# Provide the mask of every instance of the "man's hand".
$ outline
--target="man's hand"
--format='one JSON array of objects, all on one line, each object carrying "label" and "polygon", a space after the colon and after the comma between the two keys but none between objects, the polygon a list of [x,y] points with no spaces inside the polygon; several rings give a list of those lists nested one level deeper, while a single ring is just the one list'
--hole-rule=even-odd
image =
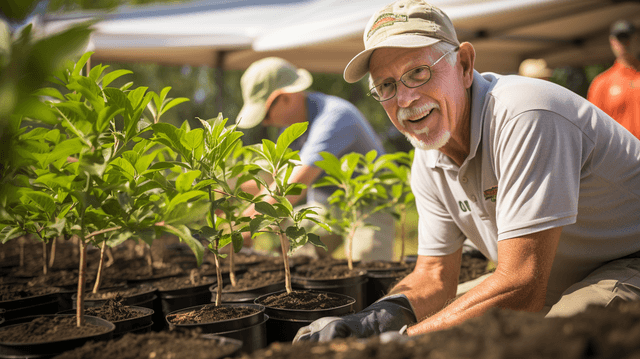
[{"label": "man's hand", "polygon": [[409,301],[404,294],[400,294],[384,298],[371,305],[358,313],[341,317],[327,317],[319,319],[313,322],[308,326],[301,328],[296,335],[293,342],[304,341],[327,341],[337,338],[355,337],[360,338],[364,338],[390,331],[398,331],[405,326],[416,322],[416,318]]}]

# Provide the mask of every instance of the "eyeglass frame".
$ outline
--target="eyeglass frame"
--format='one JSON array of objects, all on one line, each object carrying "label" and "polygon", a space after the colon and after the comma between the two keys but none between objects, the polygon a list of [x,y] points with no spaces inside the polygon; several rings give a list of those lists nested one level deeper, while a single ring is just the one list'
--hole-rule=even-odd
[{"label": "eyeglass frame", "polygon": [[[399,81],[408,88],[416,88],[421,86],[429,82],[431,78],[431,68],[439,62],[448,55],[459,50],[460,46],[456,46],[456,47],[446,52],[431,65],[421,65],[413,68],[407,71],[401,75],[399,80],[392,82],[394,86],[394,92],[392,96],[386,99],[382,100],[377,99],[373,92],[377,87],[384,84],[384,82],[373,87],[369,89],[367,96],[370,96],[379,102],[384,102],[393,99],[397,94],[397,85]],[[402,79],[405,75],[419,68],[426,68],[429,72],[429,78],[424,82],[418,85],[414,86],[410,86],[405,83]],[[385,83],[390,84],[392,83]]]}]

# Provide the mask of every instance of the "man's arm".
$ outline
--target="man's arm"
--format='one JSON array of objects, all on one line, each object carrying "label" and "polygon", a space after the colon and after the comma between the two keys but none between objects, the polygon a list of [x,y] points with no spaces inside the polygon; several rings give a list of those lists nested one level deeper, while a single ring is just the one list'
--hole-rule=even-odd
[{"label": "man's arm", "polygon": [[412,304],[416,317],[419,321],[441,310],[448,302],[454,298],[456,294],[461,263],[462,248],[451,254],[444,256],[419,256],[414,270],[397,284],[387,295],[404,294]]},{"label": "man's arm", "polygon": [[[498,242],[498,254],[499,262],[495,272],[480,284],[437,313],[423,320],[406,331],[410,336],[448,328],[461,323],[471,318],[480,316],[491,308],[495,307],[534,312],[539,311],[544,307],[547,286],[562,227],[543,231],[519,238],[505,240]],[[425,311],[417,308],[432,308],[433,304],[425,304],[425,298],[413,296],[412,305],[420,314],[416,313],[419,318],[423,315]],[[440,303],[442,299],[436,298],[436,302]]]}]

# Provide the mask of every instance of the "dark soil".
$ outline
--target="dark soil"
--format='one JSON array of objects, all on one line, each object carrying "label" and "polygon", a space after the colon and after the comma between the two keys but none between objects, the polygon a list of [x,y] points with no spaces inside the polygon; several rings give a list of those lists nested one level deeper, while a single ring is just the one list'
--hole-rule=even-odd
[{"label": "dark soil", "polygon": [[479,277],[492,271],[491,264],[492,263],[483,257],[477,257],[465,254],[463,254],[460,273],[459,278],[459,284]]},{"label": "dark soil", "polygon": [[546,319],[538,314],[498,309],[492,309],[484,315],[450,329],[414,337],[403,337],[399,340],[382,343],[379,337],[367,339],[337,339],[327,343],[276,343],[250,354],[241,355],[240,359],[256,359],[260,358],[281,359],[305,358],[324,359],[352,358],[365,359],[408,359],[412,358],[439,359],[460,359],[464,358],[485,359],[535,358],[554,359],[640,359],[640,302],[623,302],[606,307],[591,307],[585,312],[570,318],[560,318]]},{"label": "dark soil", "polygon": [[86,315],[99,317],[108,321],[113,322],[140,317],[145,314],[141,312],[123,304],[123,298],[118,294],[115,298],[107,300],[102,306],[85,308],[84,314]]},{"label": "dark soil", "polygon": [[55,287],[35,286],[30,286],[26,284],[8,284],[4,285],[0,285],[0,301],[6,301],[19,299],[47,294],[60,292],[60,289]]},{"label": "dark soil", "polygon": [[407,269],[411,266],[406,263],[395,262],[389,261],[368,261],[364,262],[358,263],[357,267],[370,271],[396,270],[401,271],[399,270]]},{"label": "dark soil", "polygon": [[313,262],[307,265],[296,267],[295,271],[293,275],[311,279],[338,279],[362,276],[363,270],[356,267],[352,270],[349,269],[347,264],[341,261],[334,263],[331,261],[323,261],[323,264]]},{"label": "dark soil", "polygon": [[144,334],[127,334],[118,340],[97,342],[90,342],[81,347],[57,356],[53,359],[157,359],[217,359],[229,356],[238,348],[230,344],[202,338],[195,332],[155,332]]},{"label": "dark soil", "polygon": [[11,331],[4,328],[0,328],[0,342],[9,343],[39,343],[51,341],[55,341],[100,334],[107,332],[109,328],[102,326],[98,326],[87,323],[81,327],[76,327],[76,316],[42,316],[34,319],[30,322],[18,324],[11,327]]},{"label": "dark soil", "polygon": [[208,304],[197,310],[184,313],[179,313],[168,316],[167,320],[173,324],[181,325],[188,324],[208,323],[245,317],[260,312],[257,308],[253,307],[235,306],[216,306],[213,304]]},{"label": "dark soil", "polygon": [[118,296],[125,298],[137,295],[143,293],[147,293],[154,290],[155,288],[154,286],[142,284],[138,286],[125,288],[105,289],[100,290],[96,293],[89,292],[85,293],[85,300],[115,299]]},{"label": "dark soil", "polygon": [[255,271],[249,271],[244,273],[237,278],[236,287],[229,284],[224,285],[223,292],[234,292],[256,288],[262,287],[271,284],[284,282],[285,278],[284,271],[259,272]]},{"label": "dark soil", "polygon": [[289,295],[285,292],[265,297],[258,304],[274,308],[289,309],[312,310],[334,308],[349,304],[351,300],[347,298],[332,295],[332,293],[323,293],[308,291],[292,291]]},{"label": "dark soil", "polygon": [[191,276],[183,276],[179,277],[171,277],[158,280],[152,282],[152,285],[161,291],[165,291],[181,289],[197,286],[203,285],[212,284],[216,282],[215,278],[197,276],[192,278]]}]

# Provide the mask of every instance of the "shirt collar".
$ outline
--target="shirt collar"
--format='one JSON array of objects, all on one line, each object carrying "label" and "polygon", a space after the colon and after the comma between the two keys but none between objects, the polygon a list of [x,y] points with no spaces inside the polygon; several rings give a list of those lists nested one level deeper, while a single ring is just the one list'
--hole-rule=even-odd
[{"label": "shirt collar", "polygon": [[[478,72],[475,69],[473,74],[474,78],[471,88],[470,127],[471,132],[470,137],[471,142],[470,147],[470,152],[468,156],[464,161],[463,166],[476,156],[479,145],[481,141],[483,125],[483,115],[485,103],[485,98],[493,84],[496,77],[491,75],[486,79]],[[439,167],[447,170],[457,168],[457,164],[437,150],[437,156],[429,156],[429,160],[427,166],[432,168]]]}]

